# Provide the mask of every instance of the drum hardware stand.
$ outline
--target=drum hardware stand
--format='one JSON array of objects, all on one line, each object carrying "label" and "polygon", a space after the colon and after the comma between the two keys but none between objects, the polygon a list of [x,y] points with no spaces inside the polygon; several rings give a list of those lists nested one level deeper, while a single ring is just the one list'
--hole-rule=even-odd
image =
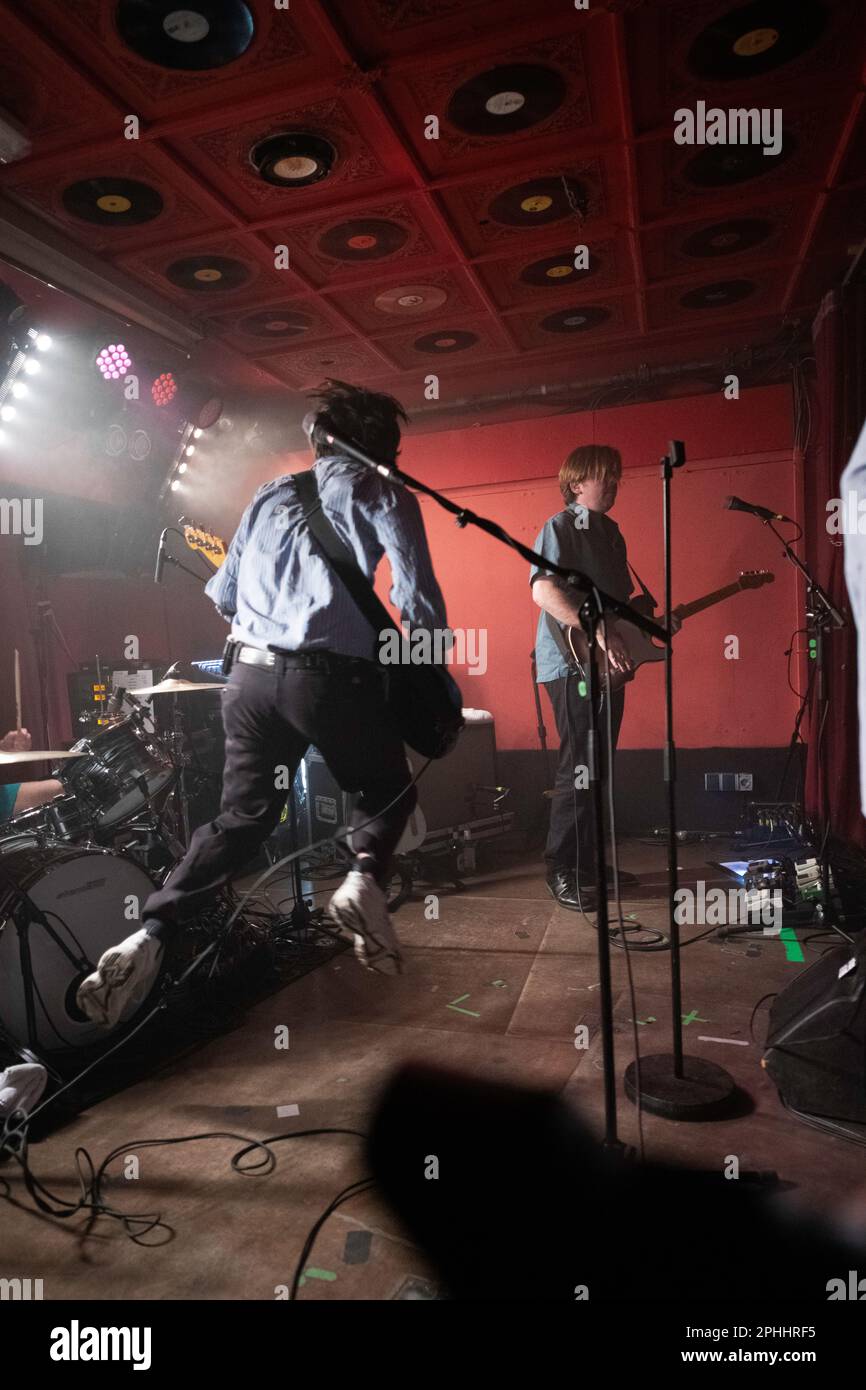
[{"label": "drum hardware stand", "polygon": [[[28,1047],[32,1050],[37,1046],[37,1034],[35,1004],[35,986],[29,937],[30,928],[34,923],[42,928],[75,969],[85,975],[94,970],[93,962],[78,957],[70,950],[26,891],[22,890],[0,867],[0,877],[12,891],[16,899],[12,914],[19,940],[19,955],[23,985]],[[34,1054],[37,1061],[45,1065],[39,1054]],[[52,1075],[56,1075],[49,1067]]]}]

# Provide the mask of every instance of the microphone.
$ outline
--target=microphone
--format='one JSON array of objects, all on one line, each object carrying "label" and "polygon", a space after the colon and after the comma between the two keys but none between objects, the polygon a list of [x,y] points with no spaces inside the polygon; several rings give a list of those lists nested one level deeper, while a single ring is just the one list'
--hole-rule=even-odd
[{"label": "microphone", "polygon": [[766,508],[746,502],[735,496],[728,496],[723,505],[725,509],[741,511],[754,515],[766,522],[780,520],[796,524],[792,519],[783,514],[776,513]]},{"label": "microphone", "polygon": [[165,556],[165,540],[168,528],[164,528],[160,536],[154,574],[154,581],[157,585],[162,582],[162,578]]}]

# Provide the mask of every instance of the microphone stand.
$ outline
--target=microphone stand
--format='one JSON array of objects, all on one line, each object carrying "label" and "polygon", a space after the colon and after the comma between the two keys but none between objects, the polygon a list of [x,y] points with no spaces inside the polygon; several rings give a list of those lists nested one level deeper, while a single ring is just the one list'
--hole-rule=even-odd
[{"label": "microphone stand", "polygon": [[663,494],[664,585],[666,626],[665,664],[665,701],[666,735],[664,751],[664,778],[666,786],[668,821],[667,833],[670,929],[672,1054],[656,1054],[633,1061],[626,1069],[624,1083],[627,1096],[642,1109],[668,1119],[696,1121],[714,1118],[728,1106],[735,1088],[734,1080],[725,1069],[708,1060],[683,1054],[681,976],[681,943],[676,915],[678,884],[678,848],[676,836],[676,753],[673,729],[671,494],[671,485],[674,469],[683,466],[686,460],[684,443],[671,440],[668,454],[661,459]]},{"label": "microphone stand", "polygon": [[599,715],[595,693],[600,687],[600,671],[596,633],[603,614],[609,611],[627,620],[649,635],[670,644],[670,632],[635,608],[599,589],[587,575],[554,562],[517,540],[495,522],[457,504],[433,488],[406,474],[395,465],[381,463],[353,444],[327,431],[327,437],[337,451],[371,468],[388,480],[428,496],[454,517],[460,529],[471,524],[514,550],[527,562],[559,577],[583,595],[580,616],[589,647],[590,659],[587,664],[589,723],[590,774],[596,841],[596,870],[599,884],[597,944],[600,985],[600,1004],[603,1063],[605,1124],[604,1148],[620,1152],[623,1147],[617,1135],[613,1009],[607,901],[602,790],[596,753],[599,747]]},{"label": "microphone stand", "polygon": [[[826,636],[829,629],[842,630],[850,623],[833,603],[829,595],[813,576],[805,563],[797,556],[789,542],[779,532],[769,519],[764,519],[762,524],[767,525],[782,545],[785,556],[804,577],[807,587],[806,615],[808,636],[815,644],[816,677],[813,697],[816,709],[817,751],[819,755],[822,734],[830,712],[830,677],[826,647]],[[822,891],[823,920],[835,930],[842,931],[831,896],[829,852],[830,808],[829,778],[826,767],[820,762],[822,837],[819,857]]]}]

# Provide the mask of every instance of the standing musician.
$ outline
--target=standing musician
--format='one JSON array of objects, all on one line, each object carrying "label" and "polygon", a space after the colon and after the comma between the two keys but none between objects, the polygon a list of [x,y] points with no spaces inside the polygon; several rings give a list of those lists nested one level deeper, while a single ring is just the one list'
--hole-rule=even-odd
[{"label": "standing musician", "polygon": [[[401,735],[386,713],[382,669],[375,660],[379,636],[362,616],[310,532],[293,476],[285,475],[261,487],[248,506],[223,564],[205,589],[232,628],[226,655],[231,674],[223,697],[226,757],[220,814],[195,832],[185,858],[143,908],[141,930],[102,955],[96,970],[79,986],[78,1003],[93,1021],[114,1024],[129,1003],[145,997],[157,976],[166,939],[207,904],[215,890],[238,871],[276,825],[299,762],[311,743],[320,751],[343,790],[361,793],[352,816],[353,866],[327,907],[333,921],[353,933],[356,955],[367,968],[389,974],[400,968],[400,953],[383,892],[390,859],[416,802]],[[324,513],[371,582],[382,554],[387,554],[393,577],[392,601],[412,628],[446,629],[445,606],[434,574],[417,498],[350,458],[335,453],[327,435],[340,435],[386,463],[396,461],[405,413],[395,398],[332,380],[314,394],[320,405],[307,430],[315,456],[313,468]]]},{"label": "standing musician", "polygon": [[[588,766],[589,705],[579,671],[564,636],[564,628],[580,626],[581,593],[556,576],[535,565],[530,576],[534,601],[540,608],[536,645],[537,682],[545,686],[553,708],[561,744],[545,852],[547,885],[554,899],[567,909],[587,912],[596,910],[598,889],[595,879],[595,834],[591,789],[579,770]],[[622,470],[620,451],[608,445],[586,445],[573,449],[559,471],[559,484],[565,508],[547,520],[533,547],[554,562],[586,573],[601,589],[624,601],[633,592],[625,541],[617,524],[607,515],[615,503]],[[598,646],[606,653],[611,671],[629,674],[634,668],[618,622],[608,614],[606,619],[607,643],[600,624],[597,633]],[[606,778],[607,712],[603,701],[609,699],[614,749],[624,713],[624,689],[599,695],[601,772]],[[637,883],[635,876],[619,871],[623,883]]]}]

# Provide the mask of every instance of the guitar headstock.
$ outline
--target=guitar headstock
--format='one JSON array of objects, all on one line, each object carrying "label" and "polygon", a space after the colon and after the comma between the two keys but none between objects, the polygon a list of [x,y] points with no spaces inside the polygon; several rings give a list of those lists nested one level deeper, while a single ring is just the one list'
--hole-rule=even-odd
[{"label": "guitar headstock", "polygon": [[738,578],[738,582],[741,589],[745,589],[758,588],[774,581],[775,577],[773,572],[766,570],[752,570],[741,572]]},{"label": "guitar headstock", "polygon": [[205,529],[187,522],[181,517],[179,524],[183,532],[186,543],[193,550],[201,554],[216,571],[226,560],[227,548],[226,542],[219,536]]}]

